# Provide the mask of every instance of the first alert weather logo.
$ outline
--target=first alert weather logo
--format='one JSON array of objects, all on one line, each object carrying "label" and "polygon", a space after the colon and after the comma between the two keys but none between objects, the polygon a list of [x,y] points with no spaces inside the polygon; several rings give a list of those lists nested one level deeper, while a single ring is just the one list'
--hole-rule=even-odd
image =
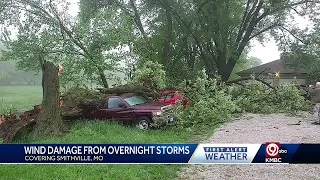
[{"label": "first alert weather logo", "polygon": [[204,147],[205,154],[206,160],[223,161],[240,161],[247,160],[247,147]]}]

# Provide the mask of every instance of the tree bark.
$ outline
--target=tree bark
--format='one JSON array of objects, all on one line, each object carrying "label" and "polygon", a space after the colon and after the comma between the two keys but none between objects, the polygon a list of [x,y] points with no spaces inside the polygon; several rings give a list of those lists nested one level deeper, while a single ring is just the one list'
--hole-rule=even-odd
[{"label": "tree bark", "polygon": [[[249,77],[244,77],[242,78],[237,79],[230,81],[226,82],[226,84],[231,85],[229,84],[236,83],[237,83],[241,81],[250,80],[253,78]],[[271,84],[257,77],[255,77],[254,80],[258,81],[264,84],[268,87],[274,90],[276,90],[276,88],[270,85]]]},{"label": "tree bark", "polygon": [[[172,39],[172,33],[173,27],[172,20],[172,16],[170,8],[170,6],[167,0],[164,0],[163,3],[165,10],[167,21],[166,28],[167,26],[166,33],[166,38],[163,44],[163,64],[166,66],[168,63],[170,56],[170,47]],[[167,70],[167,67],[166,68]]]},{"label": "tree bark", "polygon": [[34,131],[36,135],[48,136],[51,135],[62,135],[64,128],[63,122],[60,116],[60,103],[59,101],[60,99],[59,84],[58,69],[52,62],[44,61],[42,68],[43,78],[42,76],[43,98],[41,109],[38,119],[37,118],[36,125]]},{"label": "tree bark", "polygon": [[144,29],[143,25],[141,21],[141,17],[140,16],[134,0],[130,0],[130,4],[134,12],[134,20],[137,26],[144,38],[146,38],[146,33]]},{"label": "tree bark", "polygon": [[100,75],[102,85],[104,88],[108,88],[109,87],[108,84],[106,77],[102,68],[98,67],[99,77]]}]

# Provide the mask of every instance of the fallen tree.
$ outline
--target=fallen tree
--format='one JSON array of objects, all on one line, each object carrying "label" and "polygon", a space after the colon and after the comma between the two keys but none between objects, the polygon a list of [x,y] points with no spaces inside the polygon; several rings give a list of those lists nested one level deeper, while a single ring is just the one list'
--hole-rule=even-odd
[{"label": "fallen tree", "polygon": [[85,112],[90,111],[91,111],[100,107],[106,102],[107,95],[91,90],[83,88],[78,88],[76,87],[71,89],[67,92],[65,93],[60,97],[62,98],[61,115],[64,119],[69,119],[67,118],[75,117],[75,118],[83,116]]},{"label": "fallen tree", "polygon": [[274,87],[264,80],[257,77],[251,78],[253,77],[244,77],[237,79],[226,82],[227,85],[236,84],[243,86],[245,86],[239,82],[243,81],[252,80],[258,81],[270,88],[275,90],[275,87]]},{"label": "fallen tree", "polygon": [[154,99],[159,98],[160,95],[156,90],[141,86],[127,84],[125,85],[119,86],[112,88],[98,88],[99,91],[104,94],[108,94],[119,95],[127,93],[134,93],[138,95],[142,96],[146,98],[148,98],[150,97]]},{"label": "fallen tree", "polygon": [[116,87],[112,88],[98,88],[97,91],[91,90],[89,89],[76,87],[71,89],[65,93],[61,96],[63,102],[61,108],[61,114],[63,118],[68,119],[73,117],[76,118],[81,117],[87,112],[101,107],[105,104],[108,97],[111,96],[116,96],[128,93],[133,93],[142,96],[147,99],[151,98],[154,99],[159,97],[159,95],[156,91],[140,86],[126,85]]},{"label": "fallen tree", "polygon": [[11,142],[14,137],[19,130],[26,126],[31,125],[35,125],[35,121],[37,120],[40,110],[40,106],[38,105],[33,107],[35,108],[32,110],[26,111],[20,114],[18,119],[16,115],[1,115],[0,130],[0,138],[4,141],[2,142],[7,143]]},{"label": "fallen tree", "polygon": [[[60,106],[61,104],[60,113],[62,120],[69,120],[83,118],[86,113],[96,109],[101,108],[105,104],[108,97],[110,96],[119,95],[127,93],[134,93],[138,95],[142,96],[146,98],[152,97],[153,98],[158,98],[159,94],[155,91],[144,87],[129,85],[120,86],[108,89],[102,88],[96,89],[99,91],[92,90],[85,88],[75,87],[68,90],[68,91],[61,95],[60,100]],[[38,124],[38,119],[42,109],[43,109],[42,105],[35,105],[33,110],[26,111],[21,113],[18,118],[16,115],[0,115],[0,139],[3,139],[3,143],[8,143],[12,141],[17,132],[24,127],[29,125],[33,126]]]}]

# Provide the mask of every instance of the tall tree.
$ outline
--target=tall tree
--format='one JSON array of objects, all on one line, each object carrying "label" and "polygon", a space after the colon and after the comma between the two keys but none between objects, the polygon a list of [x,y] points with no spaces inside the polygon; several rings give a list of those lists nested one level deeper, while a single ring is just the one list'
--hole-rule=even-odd
[{"label": "tall tree", "polygon": [[112,7],[104,11],[98,15],[92,23],[92,21],[85,26],[84,24],[78,22],[78,19],[73,17],[68,14],[68,3],[61,0],[47,0],[43,1],[37,0],[25,0],[9,1],[1,0],[0,4],[2,8],[0,12],[2,23],[8,25],[16,25],[26,16],[35,17],[42,21],[38,24],[53,27],[59,28],[61,37],[62,37],[64,42],[66,42],[68,47],[75,55],[82,56],[87,63],[83,63],[82,70],[87,71],[89,70],[91,74],[97,74],[102,85],[108,88],[107,78],[104,71],[112,68],[113,62],[110,63],[106,57],[110,57],[110,54],[104,53],[112,47],[114,48],[121,44],[122,44],[123,38],[119,38],[123,34],[127,34],[124,32],[131,32],[129,22],[124,19],[118,19],[119,13],[115,11],[111,11]]},{"label": "tall tree", "polygon": [[[162,64],[167,73],[168,83],[173,85],[178,83],[185,79],[188,79],[197,73],[194,72],[201,69],[201,63],[199,64],[197,56],[195,52],[197,47],[190,43],[189,33],[174,19],[172,10],[171,9],[172,4],[178,4],[174,1],[161,0],[125,1],[118,0],[112,1],[120,9],[128,14],[135,23],[137,31],[136,35],[131,47],[133,53],[138,56],[139,64],[149,60],[156,61]],[[101,8],[107,6],[106,4],[98,4]]]},{"label": "tall tree", "polygon": [[318,81],[320,81],[320,50],[319,52],[320,44],[320,24],[318,19],[314,25],[315,27],[314,29],[311,33],[306,36],[303,36],[298,39],[295,39],[291,40],[290,44],[285,44],[285,46],[283,46],[283,51],[284,51],[281,55],[282,57],[285,61],[287,65],[292,67],[296,69],[300,69],[301,68],[306,69],[310,71],[309,78],[309,83],[314,83]]},{"label": "tall tree", "polygon": [[[120,9],[112,5],[110,5],[104,8],[99,10],[94,7],[91,2],[85,1],[80,1],[80,11],[79,15],[80,21],[78,22],[79,30],[82,39],[88,46],[88,50],[93,57],[102,69],[110,71],[119,70],[119,64],[118,63],[121,59],[123,54],[121,49],[132,41],[133,34],[132,26],[132,22],[128,15],[122,11],[117,11]],[[92,74],[89,69],[91,67],[86,67],[85,73]]]},{"label": "tall tree", "polygon": [[306,16],[318,13],[319,9],[319,1],[303,0],[246,0],[242,1],[234,0],[227,0],[222,2],[217,0],[176,0],[172,1],[162,0],[158,0],[152,1],[148,0],[136,1],[132,0],[128,1],[118,0],[112,1],[102,0],[92,4],[95,10],[107,7],[111,4],[117,4],[115,5],[130,16],[133,20],[142,37],[137,39],[134,43],[134,49],[142,59],[151,59],[162,63],[170,78],[170,73],[178,72],[173,67],[175,63],[180,64],[187,64],[188,69],[203,65],[207,73],[211,77],[220,75],[223,81],[227,81],[242,53],[254,38],[262,42],[271,34],[281,46],[287,37],[293,37],[297,38],[301,32],[294,24],[292,20],[292,15]]},{"label": "tall tree", "polygon": [[239,1],[235,0],[219,1],[210,1],[204,0],[202,1],[192,1],[184,2],[180,1],[184,5],[176,6],[172,6],[172,10],[175,17],[190,33],[199,51],[199,55],[203,61],[208,74],[213,77],[216,73],[221,76],[223,81],[227,81],[240,56],[244,50],[249,44],[252,39],[258,39],[262,41],[266,32],[270,32],[275,38],[280,39],[282,33],[286,36],[295,36],[296,28],[290,20],[292,14],[301,11],[305,13],[297,13],[301,15],[312,14],[319,11],[318,1],[300,0],[302,1],[292,0],[283,0],[279,1],[263,0],[253,0]]}]

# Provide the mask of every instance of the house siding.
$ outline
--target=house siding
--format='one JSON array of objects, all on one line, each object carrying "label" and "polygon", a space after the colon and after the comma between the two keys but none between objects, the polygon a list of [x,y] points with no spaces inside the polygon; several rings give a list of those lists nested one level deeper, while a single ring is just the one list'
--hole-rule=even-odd
[{"label": "house siding", "polygon": [[[279,84],[276,83],[276,81],[273,81],[275,80],[270,78],[265,80],[265,81],[269,83],[270,83],[271,86],[277,86],[291,83],[295,81],[299,84],[297,85],[304,85],[306,84],[306,80],[304,79],[281,79],[280,77],[279,82]],[[255,80],[249,80],[246,82],[251,83],[255,82],[253,81]]]},{"label": "house siding", "polygon": [[[295,81],[299,84],[297,85],[306,85],[308,76],[307,74],[281,74],[280,72],[280,78],[276,79],[277,78],[272,78],[266,74],[261,74],[265,77],[270,77],[265,80],[265,81],[269,83],[273,86],[279,86],[279,85],[291,83]],[[250,74],[238,74],[242,77],[250,77]],[[251,80],[246,81],[252,83],[253,81]]]}]

